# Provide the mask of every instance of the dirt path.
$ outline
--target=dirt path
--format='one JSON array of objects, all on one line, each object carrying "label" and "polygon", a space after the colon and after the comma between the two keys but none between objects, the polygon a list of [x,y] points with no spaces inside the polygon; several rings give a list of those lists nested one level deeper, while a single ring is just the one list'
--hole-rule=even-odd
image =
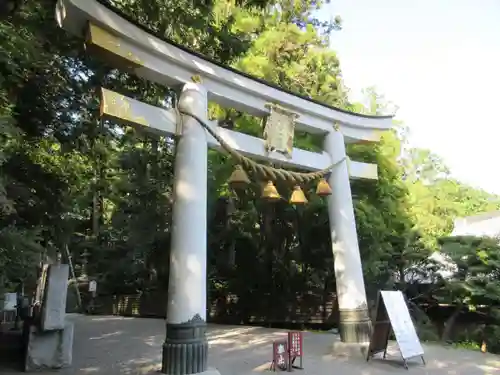
[{"label": "dirt path", "polygon": [[[63,375],[129,375],[157,373],[161,362],[161,348],[164,338],[164,324],[163,320],[115,317],[85,316],[71,316],[75,323],[75,341],[73,351],[73,367],[56,373]],[[387,360],[373,360],[367,363],[364,359],[332,354],[332,345],[337,338],[334,334],[304,332],[304,370],[295,370],[296,375],[324,375],[328,374],[351,375],[379,375],[397,373],[405,374],[456,375],[500,375],[500,356],[496,356],[477,352],[433,346],[424,346],[427,365],[423,366],[419,360],[411,361],[409,370],[405,370],[401,365],[396,347],[392,346]],[[271,357],[271,345],[272,341],[286,336],[286,331],[256,327],[211,325],[208,333],[210,348],[209,366],[218,369],[222,375],[242,375],[262,373],[272,374],[268,370]],[[3,375],[15,374],[2,371]]]}]

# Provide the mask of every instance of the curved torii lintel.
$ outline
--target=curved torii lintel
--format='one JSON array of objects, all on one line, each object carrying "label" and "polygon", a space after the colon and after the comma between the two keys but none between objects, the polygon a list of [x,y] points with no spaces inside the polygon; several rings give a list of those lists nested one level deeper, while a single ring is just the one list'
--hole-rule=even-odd
[{"label": "curved torii lintel", "polygon": [[150,31],[128,19],[105,3],[95,0],[59,0],[56,15],[59,25],[76,36],[82,36],[87,31],[87,46],[98,49],[116,62],[120,61],[122,66],[131,69],[136,75],[157,83],[174,86],[191,81],[194,76],[199,76],[208,92],[209,99],[225,107],[231,107],[253,115],[264,116],[270,112],[265,105],[270,102],[276,103],[293,111],[298,114],[297,128],[310,133],[325,134],[329,132],[334,124],[338,123],[346,142],[366,141],[371,142],[378,142],[382,132],[392,128],[392,116],[374,116],[354,113],[323,104],[317,101],[291,93],[271,84],[228,67],[223,66],[193,51],[189,50],[170,41],[154,36]]}]

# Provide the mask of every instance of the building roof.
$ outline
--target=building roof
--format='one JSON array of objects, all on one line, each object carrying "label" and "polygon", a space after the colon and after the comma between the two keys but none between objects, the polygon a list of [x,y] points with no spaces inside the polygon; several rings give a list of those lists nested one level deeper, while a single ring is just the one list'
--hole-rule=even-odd
[{"label": "building roof", "polygon": [[451,235],[454,236],[481,236],[496,237],[500,235],[500,210],[497,210],[461,218],[457,218],[454,222],[454,228]]},{"label": "building roof", "polygon": [[[500,210],[498,210],[465,217],[454,219],[454,228],[450,236],[475,236],[500,237]],[[441,266],[438,272],[443,278],[447,278],[451,277],[456,269],[454,262],[445,254],[438,252],[433,252],[428,259],[435,262]],[[408,282],[417,281],[421,283],[428,283],[432,282],[431,275],[426,269],[415,267],[411,267],[406,270],[405,279]]]}]

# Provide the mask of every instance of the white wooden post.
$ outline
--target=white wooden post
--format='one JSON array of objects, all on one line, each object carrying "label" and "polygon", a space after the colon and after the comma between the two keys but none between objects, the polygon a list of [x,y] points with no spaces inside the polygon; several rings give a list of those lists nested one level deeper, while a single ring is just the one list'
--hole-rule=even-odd
[{"label": "white wooden post", "polygon": [[[169,283],[166,328],[166,338],[163,348],[162,373],[171,374],[187,374],[206,372],[208,346],[206,335],[206,304],[207,214],[207,139],[205,131],[195,119],[182,115],[182,133],[176,148],[174,191],[173,222],[170,255]],[[203,120],[207,120],[207,92],[203,86],[193,83],[187,83],[183,88],[179,102],[179,107],[199,116]]]},{"label": "white wooden post", "polygon": [[[339,325],[342,342],[362,343],[368,342],[371,329],[371,324],[368,313],[365,288],[354,214],[354,210],[349,178],[348,161],[344,160],[335,166],[332,171],[329,180],[333,193],[328,199],[328,208],[332,245],[332,249],[334,256],[336,285],[340,317]],[[340,160],[346,156],[344,137],[340,131],[333,130],[326,137],[324,147],[334,160]]]}]

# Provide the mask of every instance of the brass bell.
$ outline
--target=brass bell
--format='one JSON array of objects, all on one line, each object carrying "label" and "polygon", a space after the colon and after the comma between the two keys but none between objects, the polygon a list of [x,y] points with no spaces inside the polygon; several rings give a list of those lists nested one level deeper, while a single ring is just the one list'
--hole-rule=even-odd
[{"label": "brass bell", "polygon": [[323,197],[328,196],[332,194],[332,190],[325,178],[321,178],[318,183],[317,185],[316,194],[321,197]]},{"label": "brass bell", "polygon": [[244,170],[241,165],[237,165],[231,175],[228,181],[228,184],[230,188],[234,190],[238,190],[245,189],[248,184],[249,186],[250,182],[248,176]]},{"label": "brass bell", "polygon": [[290,198],[289,204],[300,205],[306,204],[309,202],[308,201],[305,195],[300,186],[296,185],[298,186],[295,186]]},{"label": "brass bell", "polygon": [[264,187],[262,193],[261,198],[266,200],[271,201],[279,200],[281,197],[277,190],[272,181],[268,181],[266,185]]}]

